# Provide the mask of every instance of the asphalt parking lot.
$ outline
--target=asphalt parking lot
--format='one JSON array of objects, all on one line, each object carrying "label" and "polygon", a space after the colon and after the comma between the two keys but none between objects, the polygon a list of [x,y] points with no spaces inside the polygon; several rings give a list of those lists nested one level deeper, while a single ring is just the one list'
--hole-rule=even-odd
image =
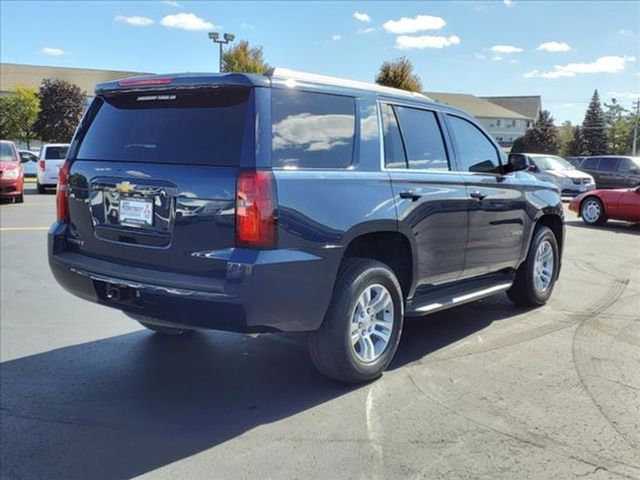
[{"label": "asphalt parking lot", "polygon": [[613,222],[602,228],[589,228],[567,211],[567,236],[562,275],[548,306],[530,311],[514,308],[503,295],[408,322],[395,362],[379,381],[359,387],[344,386],[322,377],[311,365],[302,336],[261,335],[257,338],[215,331],[168,339],[150,333],[116,311],[86,303],[64,292],[53,280],[46,261],[46,231],[55,214],[54,196],[29,193],[23,205],[0,205],[1,278],[0,477],[4,479],[172,478],[395,478],[492,479],[619,478],[640,479],[640,227]]}]

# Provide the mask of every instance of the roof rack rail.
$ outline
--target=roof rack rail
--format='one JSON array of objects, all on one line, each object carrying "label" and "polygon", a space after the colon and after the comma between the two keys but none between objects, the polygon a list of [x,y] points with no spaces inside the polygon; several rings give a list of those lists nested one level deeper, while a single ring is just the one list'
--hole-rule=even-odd
[{"label": "roof rack rail", "polygon": [[431,100],[429,97],[419,92],[412,92],[404,90],[380,85],[373,83],[364,82],[329,76],[297,71],[285,68],[276,67],[270,69],[264,74],[272,78],[279,78],[287,80],[324,84],[384,93],[395,95],[401,95],[421,98],[422,99]]}]

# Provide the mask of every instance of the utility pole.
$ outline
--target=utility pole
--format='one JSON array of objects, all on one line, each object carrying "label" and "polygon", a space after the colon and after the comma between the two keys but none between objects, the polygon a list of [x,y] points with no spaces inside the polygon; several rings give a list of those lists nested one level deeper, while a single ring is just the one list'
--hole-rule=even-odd
[{"label": "utility pole", "polygon": [[637,147],[638,127],[638,122],[640,114],[640,99],[637,99],[634,103],[635,111],[636,117],[635,115],[635,120],[633,140],[632,155],[636,156]]},{"label": "utility pole", "polygon": [[222,39],[220,39],[220,34],[217,32],[209,32],[207,37],[214,42],[219,44],[219,72],[223,71],[222,70],[223,44],[227,44],[231,42],[235,39],[235,35],[228,33],[224,33]]}]

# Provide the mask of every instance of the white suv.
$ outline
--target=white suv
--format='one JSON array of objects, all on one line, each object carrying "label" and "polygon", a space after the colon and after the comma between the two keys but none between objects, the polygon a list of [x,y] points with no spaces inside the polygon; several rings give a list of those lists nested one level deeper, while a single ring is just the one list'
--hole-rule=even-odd
[{"label": "white suv", "polygon": [[56,187],[58,179],[59,170],[65,159],[69,148],[69,144],[47,144],[41,147],[37,171],[37,189],[38,193],[44,193],[46,187]]}]

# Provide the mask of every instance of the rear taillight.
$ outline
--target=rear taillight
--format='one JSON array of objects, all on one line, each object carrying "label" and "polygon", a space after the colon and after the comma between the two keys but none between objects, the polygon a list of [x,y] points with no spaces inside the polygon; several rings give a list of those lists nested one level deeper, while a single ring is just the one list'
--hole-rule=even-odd
[{"label": "rear taillight", "polygon": [[46,171],[45,170],[45,161],[44,159],[40,159],[38,162],[38,169],[42,172]]},{"label": "rear taillight", "polygon": [[238,246],[273,248],[276,243],[276,199],[273,175],[268,171],[245,171],[240,173],[237,179],[236,210],[236,242]]},{"label": "rear taillight", "polygon": [[59,171],[56,195],[56,199],[57,221],[60,222],[68,223],[70,219],[69,212],[69,200],[68,191],[69,187],[68,184],[69,180],[70,162],[66,160]]}]

